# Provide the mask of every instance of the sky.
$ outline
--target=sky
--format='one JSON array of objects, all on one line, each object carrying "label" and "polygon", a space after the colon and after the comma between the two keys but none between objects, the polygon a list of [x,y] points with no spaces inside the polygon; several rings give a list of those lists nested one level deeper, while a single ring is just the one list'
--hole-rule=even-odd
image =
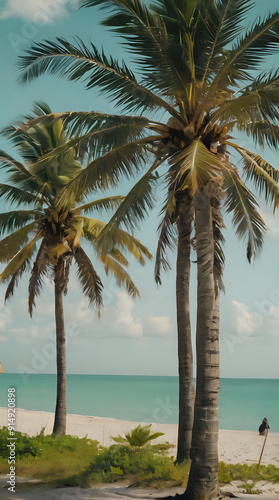
[{"label": "sky", "polygon": [[[69,291],[65,301],[65,322],[67,334],[67,373],[142,375],[177,375],[177,352],[175,294],[175,251],[170,257],[172,270],[163,275],[163,284],[158,288],[154,281],[154,259],[143,267],[130,260],[129,271],[141,293],[141,299],[132,300],[124,290],[118,289],[113,279],[105,276],[103,270],[96,266],[104,283],[104,309],[100,320],[83,297],[73,268],[71,273]],[[81,82],[67,82],[54,76],[43,76],[25,86],[18,84],[17,59],[31,43],[62,36],[68,39],[78,35],[87,43],[91,40],[108,54],[129,60],[115,38],[99,25],[101,15],[95,8],[76,10],[77,1],[73,0],[0,0],[0,37],[1,59],[0,100],[0,128],[8,125],[30,111],[35,101],[45,101],[54,111],[83,110],[95,110],[116,113],[110,102],[95,91],[85,91]],[[247,262],[245,245],[237,240],[229,218],[226,217],[225,244],[226,264],[224,278],[226,293],[221,296],[220,346],[221,358],[221,377],[278,378],[279,324],[279,271],[278,266],[279,228],[279,216],[275,214],[260,199],[261,211],[269,229],[261,255],[251,265]],[[5,286],[0,284],[0,359],[5,372],[55,373],[54,291],[52,283],[47,279],[32,319],[28,315],[28,276],[21,281],[13,297],[4,305]],[[157,193],[158,203],[137,235],[155,256],[160,206],[163,194],[160,188]],[[192,262],[191,311],[194,350],[195,350],[196,264]],[[263,15],[278,8],[278,0],[257,1],[250,20],[258,14]],[[256,148],[275,168],[279,157],[267,149],[263,151]],[[235,138],[245,147],[256,150],[250,141],[236,133]],[[0,148],[11,154],[16,154],[1,137]],[[120,195],[127,192],[128,186],[126,182],[116,190]],[[1,203],[1,211],[9,210]]]}]

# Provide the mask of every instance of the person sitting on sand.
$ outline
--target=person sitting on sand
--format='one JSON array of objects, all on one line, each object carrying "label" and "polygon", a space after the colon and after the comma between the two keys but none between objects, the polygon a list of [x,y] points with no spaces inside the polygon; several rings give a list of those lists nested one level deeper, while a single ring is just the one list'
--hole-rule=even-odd
[{"label": "person sitting on sand", "polygon": [[269,424],[268,426],[268,422],[267,418],[264,418],[260,426],[259,427],[259,434],[265,436],[270,428]]}]

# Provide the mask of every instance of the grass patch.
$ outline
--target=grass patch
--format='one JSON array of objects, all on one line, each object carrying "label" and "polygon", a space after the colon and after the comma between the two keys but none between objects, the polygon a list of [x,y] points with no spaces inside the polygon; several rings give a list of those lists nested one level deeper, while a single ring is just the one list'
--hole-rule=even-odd
[{"label": "grass patch", "polygon": [[[55,437],[50,435],[44,436],[43,431],[37,436],[33,437],[17,432],[15,436],[17,440],[16,449],[17,476],[38,479],[53,486],[60,487],[72,486],[87,487],[102,483],[107,483],[124,480],[136,486],[152,486],[159,489],[171,486],[186,486],[189,469],[189,463],[174,466],[173,459],[166,454],[171,445],[167,443],[155,445],[148,444],[144,446],[132,446],[128,443],[113,444],[109,448],[100,446],[98,442],[85,438],[81,439],[70,435]],[[6,474],[9,470],[7,440],[10,436],[7,428],[1,428],[0,433],[0,474]]]},{"label": "grass patch", "polygon": [[255,485],[255,483],[256,482],[252,481],[248,483],[246,483],[246,482],[238,487],[243,489],[245,493],[250,494],[257,494],[257,495],[262,493],[262,491],[258,489],[254,489]]},{"label": "grass patch", "polygon": [[[96,441],[85,438],[80,438],[68,435],[56,437],[50,435],[44,436],[43,431],[37,436],[33,437],[17,432],[16,451],[17,476],[38,479],[52,486],[61,487],[71,486],[88,487],[103,483],[107,483],[124,480],[135,486],[142,487],[150,486],[159,489],[175,486],[186,487],[191,462],[186,462],[180,465],[174,465],[173,458],[168,456],[167,452],[171,445],[167,443],[155,445],[148,444],[141,447],[122,442],[114,444],[109,447],[103,447]],[[257,471],[257,465],[227,464],[219,462],[219,482],[223,484],[236,480],[243,481],[242,488],[248,493],[256,493],[255,484],[259,481],[279,482],[279,469],[272,465],[267,466],[261,465]],[[5,474],[9,472],[7,440],[10,436],[7,428],[1,428],[0,433],[0,474]]]},{"label": "grass patch", "polygon": [[165,446],[157,445],[146,445],[143,449],[138,449],[128,446],[120,444],[116,444],[106,448],[102,448],[93,463],[92,461],[89,468],[89,475],[92,482],[112,482],[121,479],[129,480],[130,484],[141,487],[150,486],[157,487],[160,483],[161,487],[182,485],[186,486],[189,470],[189,463],[174,466],[173,459],[166,455]]},{"label": "grass patch", "polygon": [[250,480],[255,482],[260,481],[267,481],[275,483],[279,482],[279,469],[272,465],[264,466],[266,465],[260,465],[259,469],[256,464],[249,465],[245,464],[227,464],[221,461],[219,464],[219,471],[218,478],[220,483],[229,483],[234,480],[241,480],[246,481]]},{"label": "grass patch", "polygon": [[[54,484],[65,478],[69,475],[75,474],[79,475],[83,469],[87,467],[89,462],[94,459],[98,452],[98,442],[87,439],[86,437],[81,439],[70,435],[55,437],[51,435],[44,436],[43,433],[37,436],[32,437],[16,431],[15,436],[17,438],[16,445],[16,467],[17,475],[23,477],[30,477]],[[10,437],[8,430],[5,427],[0,430],[0,474],[7,474],[9,470],[8,458],[9,454],[7,446],[7,437]]]}]

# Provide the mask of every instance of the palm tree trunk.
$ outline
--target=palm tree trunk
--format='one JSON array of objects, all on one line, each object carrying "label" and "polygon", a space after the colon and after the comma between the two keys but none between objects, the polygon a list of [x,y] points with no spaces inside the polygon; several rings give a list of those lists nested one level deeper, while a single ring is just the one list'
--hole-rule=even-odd
[{"label": "palm tree trunk", "polygon": [[197,377],[193,432],[192,438],[191,457],[192,461],[187,488],[185,494],[185,498],[193,500],[209,500],[217,497],[218,481],[218,420],[219,398],[219,295],[215,296],[214,265],[214,242],[212,216],[210,201],[204,190],[196,193],[194,198],[198,276],[197,313],[197,335],[196,339],[197,357]]},{"label": "palm tree trunk", "polygon": [[186,459],[190,459],[190,451],[192,436],[192,432],[194,407],[193,359],[191,337],[191,331],[189,301],[190,269],[190,240],[191,234],[192,212],[190,204],[186,200],[179,203],[178,213],[179,217],[177,222],[178,236],[177,259],[176,286],[177,329],[178,333],[178,357],[179,379],[179,415],[178,434],[177,455],[176,462],[181,463]]},{"label": "palm tree trunk", "polygon": [[66,435],[66,360],[65,337],[64,317],[63,306],[63,299],[65,282],[64,277],[64,263],[61,257],[55,267],[54,273],[55,293],[55,310],[56,332],[56,343],[57,365],[57,393],[54,425],[53,434],[58,435]]}]

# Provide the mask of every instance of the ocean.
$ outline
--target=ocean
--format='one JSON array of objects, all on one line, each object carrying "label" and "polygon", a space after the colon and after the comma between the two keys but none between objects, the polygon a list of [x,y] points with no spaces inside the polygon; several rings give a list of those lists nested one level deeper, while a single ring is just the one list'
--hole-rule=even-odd
[{"label": "ocean", "polygon": [[[124,420],[153,423],[151,422],[176,424],[178,420],[178,377],[140,376],[78,375],[67,375],[67,413],[108,417]],[[220,382],[220,401],[219,420],[221,429],[257,431],[263,417],[267,418],[272,432],[279,432],[279,379],[233,379],[223,378]],[[18,408],[54,412],[55,408],[56,386],[56,375],[50,374],[12,374],[2,373],[0,377],[0,407],[7,407],[7,392],[9,387],[16,387],[16,404]]]}]

